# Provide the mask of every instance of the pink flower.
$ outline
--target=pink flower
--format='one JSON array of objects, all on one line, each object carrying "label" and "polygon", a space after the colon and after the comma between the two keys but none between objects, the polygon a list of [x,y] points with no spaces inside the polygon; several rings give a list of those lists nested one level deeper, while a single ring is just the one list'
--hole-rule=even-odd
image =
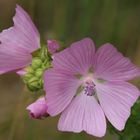
[{"label": "pink flower", "polygon": [[86,38],[82,40],[74,43],[70,47],[59,53],[54,54],[53,64],[53,68],[45,72],[45,88],[47,95],[46,94],[47,100],[48,112],[52,117],[62,112],[58,125],[58,129],[62,131],[67,131],[78,132],[85,131],[89,134],[100,137],[104,136],[106,131],[106,117],[115,128],[119,130],[123,130],[125,126],[127,120],[130,115],[131,108],[137,99],[140,94],[139,90],[134,86],[126,81],[138,76],[140,76],[140,69],[135,66],[130,60],[117,51],[113,45],[109,44],[105,44],[99,48],[95,54],[95,47],[93,42],[90,38]]},{"label": "pink flower", "polygon": [[40,36],[35,26],[29,16],[21,7],[17,5],[16,9],[16,13],[13,19],[14,25],[15,26],[8,28],[10,29],[3,30],[0,34],[0,74],[11,71],[23,68],[31,63],[32,57],[31,53],[36,50],[40,47]]},{"label": "pink flower", "polygon": [[57,51],[60,47],[59,43],[55,40],[47,40],[47,44],[49,52],[52,54],[56,53]]},{"label": "pink flower", "polygon": [[47,114],[47,106],[46,101],[44,97],[40,98],[36,101],[27,107],[27,110],[31,111],[29,113],[31,117],[31,118],[38,119],[43,119],[41,118],[49,116],[48,112]]}]

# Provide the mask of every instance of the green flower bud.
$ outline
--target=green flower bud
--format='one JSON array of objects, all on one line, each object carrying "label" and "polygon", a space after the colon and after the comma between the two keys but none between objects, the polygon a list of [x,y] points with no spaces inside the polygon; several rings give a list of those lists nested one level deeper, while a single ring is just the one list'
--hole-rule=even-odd
[{"label": "green flower bud", "polygon": [[27,85],[28,88],[32,91],[38,91],[36,90],[40,89],[39,80],[37,77],[32,77],[32,78],[28,80]]},{"label": "green flower bud", "polygon": [[51,65],[49,61],[47,62],[42,64],[42,69],[44,70],[51,67]]},{"label": "green flower bud", "polygon": [[34,70],[34,73],[28,73],[23,76],[23,80],[24,82],[27,86],[30,91],[37,91],[43,88],[43,81],[42,77],[44,70],[41,68],[37,68],[39,69]]},{"label": "green flower bud", "polygon": [[39,89],[36,84],[37,83],[33,83],[31,84],[27,84],[28,89],[31,91],[38,91]]},{"label": "green flower bud", "polygon": [[34,71],[32,67],[30,66],[29,66],[25,68],[25,71],[28,73],[34,73]]},{"label": "green flower bud", "polygon": [[51,60],[52,60],[50,56],[48,55],[47,48],[48,47],[44,46],[42,47],[41,48],[41,49],[34,53],[33,54],[32,63],[31,65],[26,67],[25,70],[26,70],[26,74],[23,76],[23,80],[26,85],[29,89],[31,91],[37,91],[41,89],[43,89],[43,78],[42,76],[45,70],[51,67]]},{"label": "green flower bud", "polygon": [[28,81],[29,85],[30,83],[40,80],[38,78],[34,76],[35,77],[31,77]]},{"label": "green flower bud", "polygon": [[34,59],[33,57],[32,64],[32,68],[35,70],[41,66],[42,64],[42,60],[40,58],[36,57]]},{"label": "green flower bud", "polygon": [[33,77],[35,77],[33,76],[35,75],[28,73],[24,76],[23,75],[23,80],[26,84],[29,80],[30,79]]},{"label": "green flower bud", "polygon": [[40,68],[35,71],[35,76],[40,77],[41,77],[43,73],[43,69]]},{"label": "green flower bud", "polygon": [[40,88],[43,88],[43,80],[41,79],[40,78],[39,83]]}]

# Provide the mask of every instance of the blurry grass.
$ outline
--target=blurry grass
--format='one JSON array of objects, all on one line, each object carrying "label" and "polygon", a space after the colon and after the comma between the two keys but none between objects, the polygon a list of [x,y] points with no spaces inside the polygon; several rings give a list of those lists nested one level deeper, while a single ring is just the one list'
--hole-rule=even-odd
[{"label": "blurry grass", "polygon": [[[138,0],[82,0],[17,0],[0,0],[0,30],[6,28],[12,24],[11,20],[14,13],[15,4],[17,3],[21,5],[28,11],[39,30],[44,41],[47,38],[54,38],[63,41],[67,44],[69,44],[73,41],[75,41],[87,36],[92,37],[98,47],[102,44],[106,42],[110,42],[114,44],[122,53],[131,58],[133,62],[140,66],[140,20],[139,16],[140,10],[140,1]],[[21,91],[23,85],[15,75],[10,74],[8,75],[0,76],[0,111],[0,140],[42,140],[46,139],[51,140],[87,140],[91,140],[95,139],[95,138],[84,133],[84,132],[79,134],[67,133],[58,132],[57,125],[58,117],[52,118],[48,118],[42,121],[37,121],[29,119],[27,112],[25,109],[28,104],[35,100],[34,95],[30,93]],[[114,136],[108,136],[102,139],[115,140]],[[140,85],[140,80],[138,79],[133,82],[138,86]]]}]

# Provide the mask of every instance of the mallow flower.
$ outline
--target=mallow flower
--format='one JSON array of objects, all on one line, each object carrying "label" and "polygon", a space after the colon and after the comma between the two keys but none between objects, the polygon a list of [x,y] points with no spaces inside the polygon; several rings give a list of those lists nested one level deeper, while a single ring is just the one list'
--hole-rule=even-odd
[{"label": "mallow flower", "polygon": [[16,7],[16,13],[13,19],[14,25],[8,29],[3,30],[0,34],[0,74],[6,73],[6,72],[18,70],[32,63],[32,52],[36,51],[40,46],[40,36],[37,29],[36,28],[28,14],[18,5]]},{"label": "mallow flower", "polygon": [[46,91],[46,93],[48,112],[52,117],[60,113],[61,115],[58,125],[58,129],[62,131],[69,131],[78,133],[79,132],[84,131],[94,136],[101,137],[105,135],[106,130],[106,126],[107,120],[117,129],[121,131],[124,129],[126,122],[129,117],[131,112],[131,108],[136,101],[140,94],[139,90],[133,85],[127,82],[127,81],[132,79],[140,75],[140,69],[132,63],[129,59],[125,57],[112,45],[108,43],[103,45],[95,52],[95,46],[93,42],[90,38],[86,38],[82,40],[74,43],[68,48],[60,52],[53,55],[53,68],[46,71],[44,75],[45,83],[44,87]]},{"label": "mallow flower", "polygon": [[[48,60],[47,52],[47,48],[46,46],[41,48],[40,45],[40,37],[39,33],[28,14],[18,5],[16,7],[16,13],[14,17],[13,18],[14,25],[8,29],[3,30],[0,34],[0,74],[7,73],[5,72],[15,71],[21,76],[22,76],[24,82],[31,91],[36,91],[42,89],[43,85],[43,81],[42,78],[43,72],[46,68],[50,66],[50,62]],[[40,119],[48,115],[47,112],[47,108],[45,98],[41,98],[36,101],[36,102],[29,105],[27,109],[30,110],[30,116],[33,118]],[[38,55],[36,56],[33,55],[33,52],[37,51],[40,48]]]},{"label": "mallow flower", "polygon": [[38,31],[28,14],[18,5],[16,7],[16,13],[14,17],[13,18],[14,25],[8,29],[3,30],[0,34],[0,74],[2,74],[8,72],[13,71],[20,75],[23,79],[24,82],[31,91],[36,91],[42,89],[43,85],[42,75],[43,75],[44,70],[50,67],[50,58],[48,55],[48,53],[46,45],[41,45],[40,42],[40,36]]}]

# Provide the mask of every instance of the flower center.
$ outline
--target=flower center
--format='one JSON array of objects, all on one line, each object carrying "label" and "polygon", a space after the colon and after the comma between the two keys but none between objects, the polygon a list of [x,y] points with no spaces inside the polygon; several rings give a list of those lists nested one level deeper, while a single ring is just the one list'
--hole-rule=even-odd
[{"label": "flower center", "polygon": [[85,84],[84,89],[85,93],[87,96],[91,96],[95,95],[95,86],[96,86],[92,80],[88,80],[84,82],[86,83]]}]

